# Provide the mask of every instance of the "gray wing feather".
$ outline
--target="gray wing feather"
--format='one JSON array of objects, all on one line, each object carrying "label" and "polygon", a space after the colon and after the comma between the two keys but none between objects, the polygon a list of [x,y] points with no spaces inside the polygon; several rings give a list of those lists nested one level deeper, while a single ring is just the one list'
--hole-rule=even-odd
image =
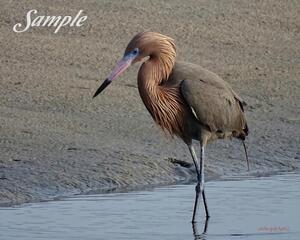
[{"label": "gray wing feather", "polygon": [[203,125],[207,126],[213,131],[235,131],[239,132],[246,128],[246,121],[243,112],[243,106],[245,103],[233,90],[227,82],[214,73],[209,71],[198,65],[184,62],[176,62],[168,81],[166,82],[172,85],[180,85],[180,89],[183,97],[198,121]]},{"label": "gray wing feather", "polygon": [[206,81],[201,79],[197,80],[191,80],[187,79],[181,82],[181,92],[186,102],[191,108],[197,120],[203,125],[207,126],[212,131],[235,131],[233,130],[241,131],[245,124],[244,118],[242,112],[239,101],[229,88],[225,85],[217,84],[212,83],[214,82]]}]

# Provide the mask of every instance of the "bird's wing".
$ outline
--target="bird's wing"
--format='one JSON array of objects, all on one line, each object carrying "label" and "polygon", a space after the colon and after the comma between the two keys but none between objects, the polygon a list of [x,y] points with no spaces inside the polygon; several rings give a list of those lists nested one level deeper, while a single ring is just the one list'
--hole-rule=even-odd
[{"label": "bird's wing", "polygon": [[181,84],[181,81],[185,79],[189,79],[192,81],[200,81],[200,80],[204,82],[209,86],[230,92],[238,102],[243,112],[243,106],[247,105],[245,101],[237,94],[234,92],[230,85],[221,78],[216,74],[198,65],[197,65],[190,63],[179,61],[177,62],[176,62],[171,74],[170,79],[172,84],[174,83]]},{"label": "bird's wing", "polygon": [[181,82],[181,92],[186,102],[191,109],[197,120],[203,125],[208,127],[212,131],[242,131],[246,124],[242,110],[242,100],[233,92],[231,88],[227,86],[227,83],[220,79],[199,78],[194,80],[186,79]]}]

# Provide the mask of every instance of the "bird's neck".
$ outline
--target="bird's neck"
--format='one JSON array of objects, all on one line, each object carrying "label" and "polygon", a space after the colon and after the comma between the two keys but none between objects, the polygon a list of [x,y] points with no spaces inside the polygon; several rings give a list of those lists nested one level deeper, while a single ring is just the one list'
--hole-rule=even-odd
[{"label": "bird's neck", "polygon": [[183,123],[182,121],[184,112],[183,107],[183,103],[180,95],[179,88],[174,86],[170,86],[167,82],[175,62],[175,58],[164,58],[156,56],[151,56],[149,60],[143,63],[139,71],[138,78],[138,87],[140,95],[145,105],[150,113],[157,124],[161,126],[164,131],[169,133],[172,135],[176,135],[181,137],[183,133]]}]

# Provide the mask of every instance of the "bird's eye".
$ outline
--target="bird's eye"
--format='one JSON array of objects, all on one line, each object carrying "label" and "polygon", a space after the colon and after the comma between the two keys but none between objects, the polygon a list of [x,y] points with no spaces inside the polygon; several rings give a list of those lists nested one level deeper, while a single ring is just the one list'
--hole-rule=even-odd
[{"label": "bird's eye", "polygon": [[139,54],[138,53],[138,48],[136,48],[131,52],[135,55]]}]

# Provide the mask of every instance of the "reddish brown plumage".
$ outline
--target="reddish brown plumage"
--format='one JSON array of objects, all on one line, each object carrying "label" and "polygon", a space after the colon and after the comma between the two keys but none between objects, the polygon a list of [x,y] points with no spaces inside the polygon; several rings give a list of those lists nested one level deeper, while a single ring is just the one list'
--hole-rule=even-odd
[{"label": "reddish brown plumage", "polygon": [[[138,48],[141,52],[133,62],[141,61],[144,57],[150,57],[142,65],[138,74],[138,86],[141,98],[155,121],[166,132],[180,137],[186,142],[190,142],[193,138],[199,140],[202,138],[204,133],[210,132],[210,134],[206,137],[207,141],[217,138],[235,137],[244,138],[248,131],[242,107],[243,102],[239,96],[233,91],[229,85],[216,75],[196,65],[188,63],[175,63],[176,57],[176,48],[173,39],[158,33],[150,32],[144,32],[138,34],[131,40],[126,49],[125,54],[130,53],[133,49]],[[216,112],[220,110],[220,115]],[[199,134],[194,132],[199,130]]]},{"label": "reddish brown plumage", "polygon": [[138,61],[145,57],[150,57],[147,61],[142,64],[138,74],[138,87],[140,95],[145,105],[157,124],[161,126],[164,131],[176,136],[183,137],[184,125],[183,121],[185,118],[184,103],[178,87],[166,87],[165,84],[168,79],[176,60],[176,51],[173,39],[157,33],[149,32],[144,32],[135,36],[128,45],[126,49],[125,54],[135,48],[140,49],[141,55],[134,61]]}]

